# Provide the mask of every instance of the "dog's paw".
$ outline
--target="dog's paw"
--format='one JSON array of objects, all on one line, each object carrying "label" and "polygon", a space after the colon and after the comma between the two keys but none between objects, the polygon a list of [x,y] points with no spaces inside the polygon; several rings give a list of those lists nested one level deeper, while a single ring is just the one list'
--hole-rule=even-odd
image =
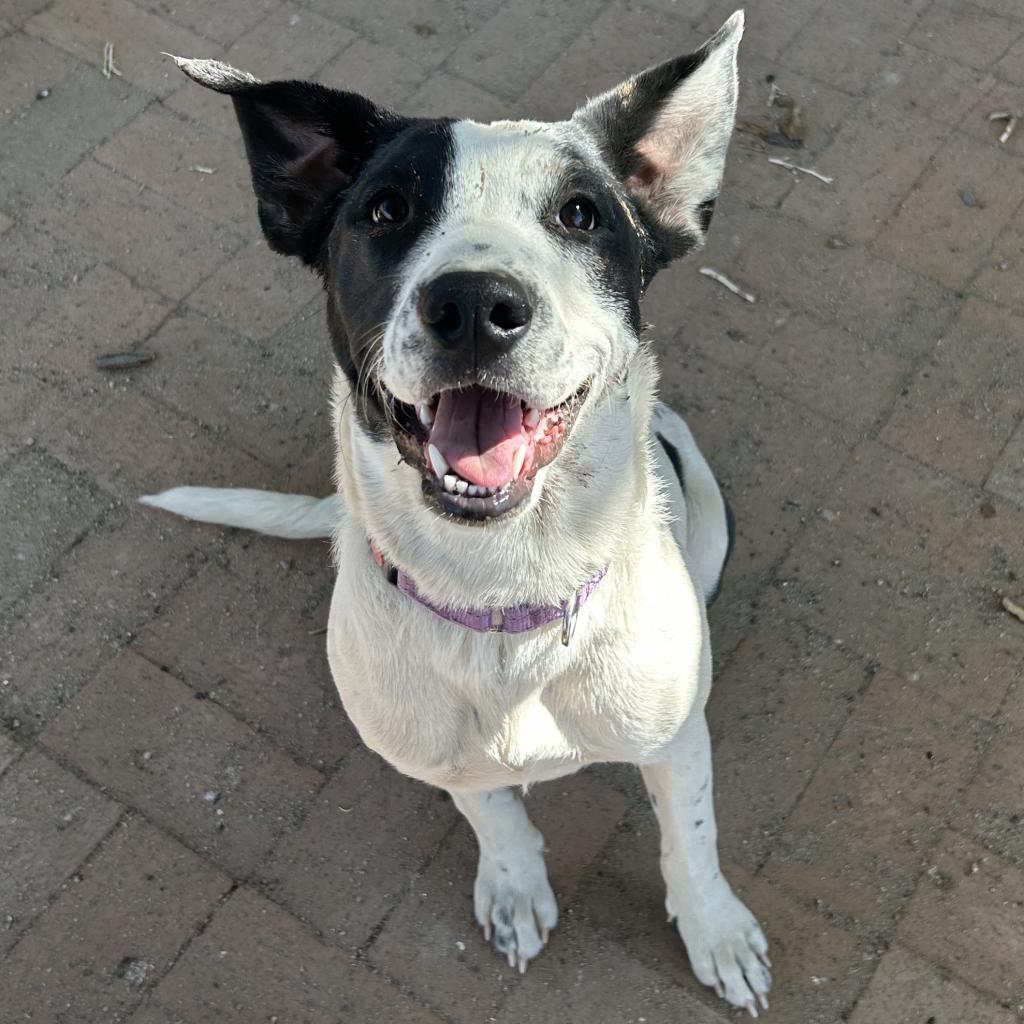
[{"label": "dog's paw", "polygon": [[524,973],[527,965],[542,949],[557,921],[558,914],[556,901],[548,880],[543,858],[538,856],[518,865],[498,863],[488,858],[481,858],[474,888],[475,915],[487,939],[506,957],[510,966]]},{"label": "dog's paw", "polygon": [[717,898],[706,902],[697,912],[677,917],[677,927],[686,946],[692,968],[697,978],[733,1006],[747,1009],[752,1017],[758,1017],[758,1008],[769,1009],[767,996],[772,984],[767,941],[756,919],[740,900],[727,888]]}]

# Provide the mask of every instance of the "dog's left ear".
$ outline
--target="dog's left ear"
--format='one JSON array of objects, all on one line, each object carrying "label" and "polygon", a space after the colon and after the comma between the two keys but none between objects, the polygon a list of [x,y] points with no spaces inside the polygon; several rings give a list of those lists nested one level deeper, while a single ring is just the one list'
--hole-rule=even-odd
[{"label": "dog's left ear", "polygon": [[361,96],[331,89],[310,82],[284,81],[262,83],[248,73],[218,61],[181,58],[170,55],[185,74],[199,84],[232,97],[246,147],[261,226],[271,247],[282,254],[299,256],[305,263],[322,270],[324,244],[331,225],[330,213],[340,195],[349,187],[376,146],[400,129],[404,120]]},{"label": "dog's left ear", "polygon": [[573,122],[586,128],[596,139],[606,160],[645,214],[658,248],[658,262],[663,264],[702,243],[707,230],[723,174],[726,152],[734,126],[738,81],[736,59],[744,23],[743,11],[737,11],[698,51],[643,71],[583,106],[573,116]]}]

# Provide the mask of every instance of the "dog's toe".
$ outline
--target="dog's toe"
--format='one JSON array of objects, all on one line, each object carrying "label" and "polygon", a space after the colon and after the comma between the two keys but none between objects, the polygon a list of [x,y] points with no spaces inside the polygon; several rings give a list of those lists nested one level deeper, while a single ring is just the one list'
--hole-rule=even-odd
[{"label": "dog's toe", "polygon": [[686,945],[694,972],[701,982],[713,988],[718,995],[734,1007],[746,1009],[752,1017],[758,1017],[759,1009],[768,1010],[768,996],[772,983],[767,954],[767,942],[759,925],[744,905],[730,892],[698,923],[691,920],[686,927],[680,919],[678,927]]},{"label": "dog's toe", "polygon": [[524,973],[529,962],[540,952],[557,920],[557,907],[542,860],[537,864],[518,870],[509,870],[507,865],[481,864],[474,889],[475,914],[485,936],[507,960],[510,967]]}]

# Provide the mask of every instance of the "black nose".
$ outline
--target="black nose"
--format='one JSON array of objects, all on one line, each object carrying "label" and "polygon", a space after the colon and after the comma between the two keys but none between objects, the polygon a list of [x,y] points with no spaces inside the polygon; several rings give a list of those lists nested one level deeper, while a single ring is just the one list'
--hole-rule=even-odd
[{"label": "black nose", "polygon": [[452,272],[436,278],[422,289],[419,305],[420,317],[435,340],[446,349],[455,350],[462,348],[475,350],[477,358],[498,355],[512,347],[527,331],[533,312],[531,302],[524,286],[512,278],[502,275],[479,272]]}]

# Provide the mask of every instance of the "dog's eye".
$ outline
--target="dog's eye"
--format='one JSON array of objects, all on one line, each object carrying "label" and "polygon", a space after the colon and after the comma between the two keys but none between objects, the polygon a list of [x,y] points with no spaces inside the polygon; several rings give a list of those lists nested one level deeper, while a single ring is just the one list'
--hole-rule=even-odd
[{"label": "dog's eye", "polygon": [[565,228],[581,231],[594,231],[599,224],[597,210],[592,203],[585,198],[577,196],[568,200],[559,211],[558,220]]},{"label": "dog's eye", "polygon": [[408,218],[410,210],[407,200],[398,191],[388,191],[380,194],[372,201],[370,209],[370,218],[375,225],[390,225],[401,224]]}]

